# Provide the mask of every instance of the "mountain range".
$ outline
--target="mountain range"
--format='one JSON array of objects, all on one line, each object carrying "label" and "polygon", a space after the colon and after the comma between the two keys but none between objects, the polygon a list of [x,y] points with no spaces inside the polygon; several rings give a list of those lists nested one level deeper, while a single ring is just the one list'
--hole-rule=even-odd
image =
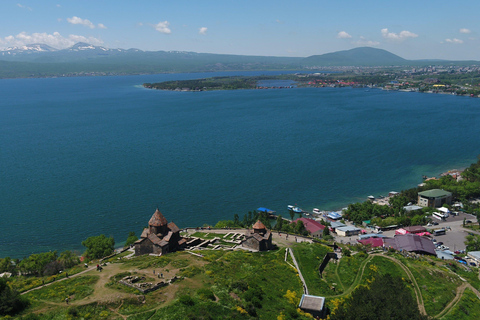
[{"label": "mountain range", "polygon": [[381,67],[396,66],[412,66],[448,64],[467,65],[479,62],[474,61],[418,60],[408,60],[382,49],[367,47],[362,47],[303,58],[294,57],[254,56],[202,53],[179,51],[144,51],[137,49],[111,49],[80,42],[68,48],[59,50],[44,44],[36,44],[7,48],[0,52],[0,78],[23,77],[38,77],[72,75],[88,73],[123,74],[157,73],[172,72],[196,72],[242,70],[301,70],[314,67],[365,66],[377,66]]}]

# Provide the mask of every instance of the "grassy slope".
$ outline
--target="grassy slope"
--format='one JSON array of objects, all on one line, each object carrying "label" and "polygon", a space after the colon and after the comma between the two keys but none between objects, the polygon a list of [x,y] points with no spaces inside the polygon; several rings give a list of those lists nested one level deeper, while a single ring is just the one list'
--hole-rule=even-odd
[{"label": "grassy slope", "polygon": [[[183,319],[187,316],[201,318],[250,318],[273,319],[280,315],[290,318],[298,315],[295,309],[303,290],[297,272],[284,261],[284,249],[264,253],[253,253],[242,251],[201,251],[203,258],[180,252],[161,257],[142,256],[129,260],[119,260],[105,268],[103,273],[92,273],[63,281],[26,294],[33,303],[26,313],[41,312],[40,319],[57,319],[81,317],[95,319],[119,319],[123,317],[130,319]],[[326,296],[328,305],[334,298],[350,294],[357,285],[365,284],[377,274],[388,273],[402,277],[414,291],[408,276],[398,263],[383,256],[374,256],[358,253],[350,257],[343,257],[339,263],[329,263],[321,279],[318,273],[318,267],[326,253],[332,250],[324,245],[300,243],[292,247],[311,294]],[[455,298],[457,287],[463,283],[455,273],[447,270],[441,261],[428,258],[412,259],[396,254],[391,256],[405,265],[413,275],[420,288],[427,313],[431,316],[439,314]],[[136,275],[144,275],[147,281],[154,281],[153,270],[164,273],[167,279],[175,275],[185,278],[169,286],[143,296],[139,292],[119,285],[115,276],[129,272]],[[460,301],[447,309],[445,319],[467,319],[469,315],[476,315],[479,311],[477,306],[472,306],[475,295],[467,288]],[[480,286],[477,272],[466,272],[459,268],[456,272],[476,288]],[[72,297],[69,309],[65,308],[65,295]],[[291,300],[286,296],[289,290]],[[20,279],[15,283],[24,284]]]}]

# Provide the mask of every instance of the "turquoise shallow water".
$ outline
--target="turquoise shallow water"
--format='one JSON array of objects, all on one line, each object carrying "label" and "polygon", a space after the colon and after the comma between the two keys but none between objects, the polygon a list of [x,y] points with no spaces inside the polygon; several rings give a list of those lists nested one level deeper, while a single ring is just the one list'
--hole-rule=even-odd
[{"label": "turquoise shallow water", "polygon": [[125,240],[129,231],[141,232],[158,205],[169,221],[174,221],[179,227],[196,226],[232,218],[236,212],[240,215],[264,205],[287,216],[286,205],[295,203],[305,209],[337,209],[350,202],[363,200],[370,194],[378,195],[415,186],[423,174],[431,175],[470,164],[480,152],[480,100],[465,97],[343,88],[306,88],[201,92],[176,92],[147,90],[138,85],[144,82],[205,77],[213,74],[178,74],[172,75],[0,80],[0,256],[21,257],[39,251],[72,249],[82,251],[81,241],[92,235],[113,235],[117,243]]}]

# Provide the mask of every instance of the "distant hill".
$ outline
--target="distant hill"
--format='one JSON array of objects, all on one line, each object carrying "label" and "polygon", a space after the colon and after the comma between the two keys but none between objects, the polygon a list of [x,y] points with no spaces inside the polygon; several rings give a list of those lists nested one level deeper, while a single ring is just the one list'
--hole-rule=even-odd
[{"label": "distant hill", "polygon": [[319,55],[310,56],[302,60],[302,64],[309,66],[395,66],[409,64],[409,60],[400,57],[385,50],[368,47],[359,47],[354,49],[335,52]]},{"label": "distant hill", "polygon": [[401,66],[405,65],[418,66],[433,64],[446,64],[469,65],[479,62],[465,61],[421,60],[407,60],[385,50],[367,47],[363,47],[302,58],[298,57],[253,56],[189,52],[181,51],[144,51],[137,49],[112,49],[81,42],[69,48],[59,50],[43,44],[34,44],[18,47],[7,48],[0,52],[0,78],[31,77],[69,76],[91,74],[143,74],[185,72],[201,72],[255,70],[304,70],[311,67],[362,66]]}]

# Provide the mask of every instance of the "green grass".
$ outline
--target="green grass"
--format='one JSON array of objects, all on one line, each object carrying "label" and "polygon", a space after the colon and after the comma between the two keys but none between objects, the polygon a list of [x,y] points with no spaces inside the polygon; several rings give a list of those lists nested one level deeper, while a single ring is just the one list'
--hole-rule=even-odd
[{"label": "green grass", "polygon": [[311,244],[303,242],[295,245],[292,249],[308,288],[310,294],[317,295],[330,295],[335,293],[331,288],[331,282],[330,284],[320,277],[318,269],[326,253],[332,251],[332,249],[326,246],[315,243]]},{"label": "green grass", "polygon": [[207,231],[203,232],[196,232],[190,236],[192,237],[196,237],[207,240],[210,239],[218,238],[223,239],[223,238],[225,235],[226,234],[216,233],[210,233]]},{"label": "green grass", "polygon": [[85,298],[93,293],[93,287],[98,280],[100,276],[78,276],[80,277],[71,278],[31,292],[27,293],[26,296],[29,300],[33,301],[38,300],[36,301],[63,302],[67,296],[74,297],[75,300],[79,300]]},{"label": "green grass", "polygon": [[441,312],[446,307],[449,302],[455,298],[456,294],[456,288],[461,285],[461,281],[457,276],[434,266],[426,260],[420,260],[408,259],[398,256],[397,258],[401,260],[410,270],[414,276],[420,288],[427,314],[431,315],[435,315]]},{"label": "green grass", "polygon": [[338,272],[341,282],[344,286],[345,290],[351,286],[352,286],[359,271],[361,265],[365,260],[368,256],[364,254],[356,254],[350,257],[342,257],[339,262],[338,268]]},{"label": "green grass", "polygon": [[476,296],[474,292],[467,288],[464,293],[458,304],[454,306],[450,312],[445,315],[442,319],[445,320],[461,320],[480,319],[480,299]]}]

